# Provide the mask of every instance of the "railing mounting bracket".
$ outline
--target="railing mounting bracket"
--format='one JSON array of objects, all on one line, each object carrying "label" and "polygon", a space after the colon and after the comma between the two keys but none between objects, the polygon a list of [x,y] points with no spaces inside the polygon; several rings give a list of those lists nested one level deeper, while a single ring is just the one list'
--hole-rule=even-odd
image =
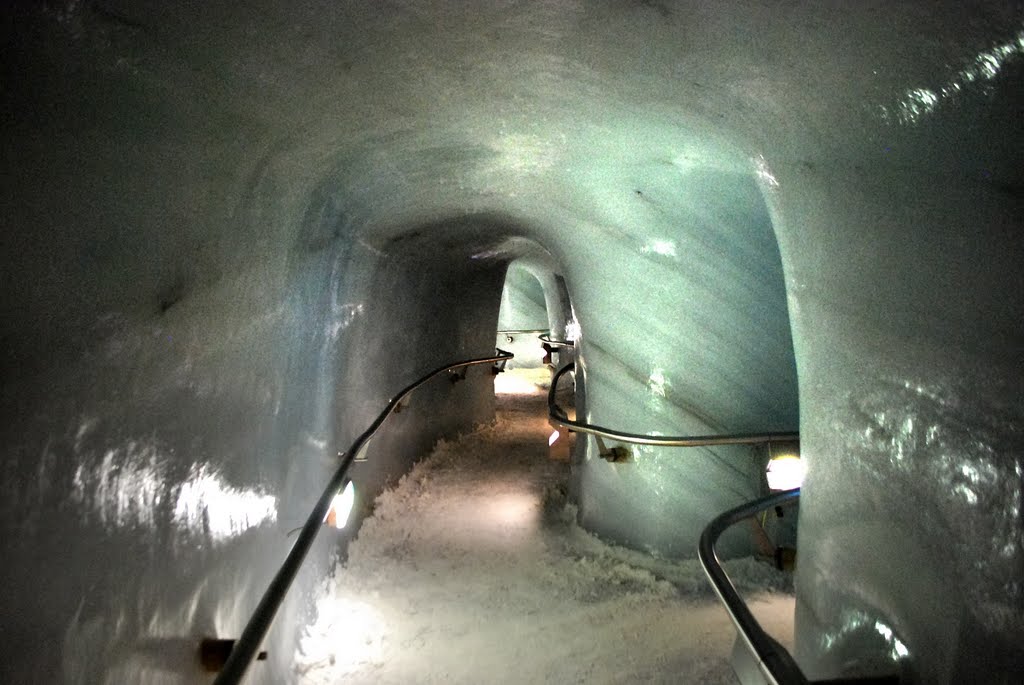
[{"label": "railing mounting bracket", "polygon": [[631,453],[628,447],[622,446],[617,446],[609,447],[600,436],[594,436],[597,444],[599,456],[610,463],[625,463],[631,461]]}]

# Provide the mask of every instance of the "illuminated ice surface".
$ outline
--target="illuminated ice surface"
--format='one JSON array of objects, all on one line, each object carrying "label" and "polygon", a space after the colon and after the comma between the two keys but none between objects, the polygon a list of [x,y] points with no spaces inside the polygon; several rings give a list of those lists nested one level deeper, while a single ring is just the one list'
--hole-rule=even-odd
[{"label": "illuminated ice surface", "polygon": [[[572,299],[548,323],[579,343],[581,417],[625,430],[671,434],[799,429],[807,476],[801,503],[796,656],[812,677],[839,678],[874,658],[907,662],[913,683],[1013,682],[1024,667],[1022,337],[1024,286],[1021,6],[1007,0],[863,2],[733,0],[478,2],[469,10],[432,0],[214,2],[18,0],[3,3],[0,272],[0,595],[4,682],[193,683],[195,641],[206,635],[237,636],[336,457],[393,391],[443,362],[491,352],[506,263],[529,256],[550,304],[559,275]],[[697,531],[712,515],[756,494],[763,470],[742,450],[696,450],[693,458],[646,448],[630,466],[606,464],[589,446],[569,481],[584,527],[623,544],[691,555]],[[423,389],[373,443],[374,459],[359,466],[359,493],[370,497],[436,439],[488,418],[490,389],[474,375],[464,382]],[[324,549],[317,549],[267,641],[270,659],[251,680],[278,683]]]},{"label": "illuminated ice surface", "polygon": [[[349,558],[321,588],[316,622],[307,628],[296,659],[301,683],[619,683],[623,682],[734,683],[727,660],[734,633],[724,611],[710,595],[710,587],[696,563],[674,564],[603,543],[574,524],[574,509],[565,503],[566,465],[546,458],[547,423],[539,419],[544,400],[540,393],[503,396],[497,422],[457,441],[442,444],[394,489],[382,495],[349,552]],[[728,568],[735,580],[755,599],[753,609],[782,642],[791,644],[793,596],[781,591],[787,581],[764,564],[740,560]]]}]

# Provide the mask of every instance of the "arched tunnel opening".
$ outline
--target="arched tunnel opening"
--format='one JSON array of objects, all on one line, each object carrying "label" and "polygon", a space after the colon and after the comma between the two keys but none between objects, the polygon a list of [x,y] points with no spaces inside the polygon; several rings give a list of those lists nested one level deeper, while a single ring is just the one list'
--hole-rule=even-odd
[{"label": "arched tunnel opening", "polygon": [[507,368],[536,368],[543,365],[545,356],[540,337],[558,329],[551,325],[546,298],[546,290],[537,277],[524,267],[520,259],[509,264],[503,287],[498,319],[497,346],[515,354],[515,358],[508,363]]},{"label": "arched tunnel opening", "polygon": [[[550,255],[534,240],[523,236],[524,227],[511,219],[488,215],[475,215],[416,225],[372,245],[378,267],[355,293],[361,311],[376,311],[376,316],[354,324],[349,336],[362,354],[360,364],[349,364],[339,382],[339,404],[354,396],[366,398],[356,411],[362,416],[337,416],[337,432],[343,436],[368,423],[396,389],[426,369],[494,351],[502,288],[507,281],[508,265],[531,259],[553,264]],[[452,438],[493,419],[495,380],[488,370],[469,368],[416,392],[416,402],[410,400],[397,419],[386,424],[372,445],[365,462],[356,465],[352,478],[367,481],[366,490],[371,498],[405,474],[417,456],[425,454],[438,439]],[[394,340],[382,346],[379,340]]]},{"label": "arched tunnel opening", "polygon": [[[457,11],[441,2],[158,3],[147,0],[14,0],[3,7],[0,105],[4,172],[0,181],[0,523],[2,682],[207,682],[196,652],[203,639],[238,639],[346,450],[400,389],[425,372],[461,359],[491,356],[503,330],[546,329],[554,340],[570,341],[575,420],[650,436],[799,431],[806,478],[800,497],[792,657],[807,680],[893,676],[906,683],[1014,682],[1024,667],[1022,416],[1021,119],[1022,14],[1013,2],[825,5],[809,2],[488,3]],[[561,548],[574,563],[550,574],[580,606],[611,601],[613,586],[633,597],[579,653],[597,643],[623,658],[600,671],[531,670],[534,680],[714,680],[728,667],[728,645],[692,643],[712,614],[672,619],[673,593],[711,594],[692,560],[702,528],[722,511],[761,494],[772,446],[626,444],[577,433],[569,462],[539,462],[565,471]],[[502,407],[488,363],[431,379],[390,415],[348,474],[358,489],[351,527],[320,532],[261,648],[247,682],[316,682],[294,657],[326,578],[378,524],[377,496],[400,498],[418,459],[429,469],[435,445],[469,444]],[[653,666],[627,653],[640,617],[666,620]],[[518,278],[524,322],[503,320],[501,289]],[[749,530],[740,526],[720,541],[723,557],[749,555]],[[474,680],[451,661],[451,680]],[[707,656],[708,672],[685,670]]]},{"label": "arched tunnel opening", "polygon": [[[507,218],[478,214],[390,231],[387,240],[363,241],[376,253],[377,270],[354,295],[362,311],[376,311],[377,321],[365,321],[367,344],[402,322],[402,342],[368,351],[353,371],[377,382],[386,366],[394,387],[420,369],[486,349],[479,336],[496,329],[496,344],[522,355],[492,380],[499,401],[497,424],[431,450],[433,440],[466,432],[487,418],[490,375],[472,370],[423,388],[377,436],[364,461],[354,465],[350,475],[370,507],[359,509],[347,530],[357,536],[353,554],[333,569],[298,644],[296,660],[303,674],[311,679],[346,676],[359,680],[368,669],[386,680],[429,678],[439,669],[465,671],[467,654],[478,644],[491,654],[469,673],[507,670],[510,650],[529,648],[538,677],[559,680],[580,667],[579,655],[544,638],[545,645],[503,635],[521,622],[522,607],[535,606],[526,625],[540,637],[568,621],[586,621],[579,608],[598,601],[605,611],[621,611],[624,604],[664,600],[667,587],[704,588],[692,551],[710,508],[691,501],[720,495],[704,482],[679,487],[673,466],[685,473],[701,472],[707,459],[733,461],[734,505],[762,486],[764,465],[759,449],[658,450],[641,447],[627,464],[602,462],[589,435],[578,441],[569,461],[550,463],[546,394],[554,368],[586,358],[588,337],[566,282],[567,270],[529,235],[536,230]],[[719,266],[734,288],[709,288],[678,303],[679,326],[646,333],[634,354],[670,356],[660,348],[672,345],[702,297],[732,331],[744,326],[761,333],[756,350],[789,354],[789,365],[773,360],[751,360],[793,373],[780,262],[765,208],[751,180],[746,193],[721,192],[732,207],[733,224],[719,227]],[[625,250],[606,250],[607,267],[592,266],[607,293],[618,287],[617,274],[631,282],[633,296],[642,301],[652,266],[666,293],[679,288],[665,281],[688,269],[674,248],[690,241],[717,242],[710,228],[720,220],[712,202],[703,202],[708,221],[668,237],[635,241],[633,258]],[[637,646],[671,630],[691,629],[697,617],[726,644],[729,624],[709,618],[707,609],[667,602],[632,643],[611,649],[609,632],[618,632],[615,619],[604,630],[575,629],[577,640],[590,640],[605,656],[587,652],[588,665],[604,678],[627,651],[652,662],[666,657],[660,649],[638,655]],[[690,410],[677,392],[665,391],[687,364],[662,365],[646,411],[657,412],[661,401],[677,413],[660,413],[662,434],[696,429],[673,422]],[[585,519],[577,506],[593,475],[610,469],[619,480],[643,473],[621,493],[592,496]],[[784,615],[792,613],[792,598],[777,594],[762,600],[781,639],[791,643]],[[748,589],[785,587],[786,580],[743,566],[735,568]],[[616,321],[595,322],[596,342],[634,331]],[[541,337],[573,343],[545,365]],[[751,556],[751,537],[744,529],[733,539],[734,556]],[[340,386],[366,397],[384,390],[346,378]],[[658,504],[623,513],[630,499],[655,500]],[[335,631],[353,631],[353,645],[338,646]],[[586,395],[572,383],[565,390],[585,408]],[[675,676],[702,677],[682,660]],[[629,548],[646,548],[650,569]],[[389,639],[412,643],[402,650],[388,649]],[[519,378],[506,388],[520,393],[500,391],[507,375]],[[365,532],[355,533],[367,515],[374,518]],[[713,365],[716,352],[703,351],[701,359]],[[748,212],[736,207],[743,197],[753,204]],[[623,536],[622,517],[631,517],[628,535]],[[536,551],[550,547],[560,552],[549,557]],[[754,302],[735,302],[736,297],[763,298]],[[783,322],[770,321],[773,306]],[[416,571],[430,566],[431,579]],[[757,311],[756,321],[738,320]],[[396,615],[395,606],[415,607]],[[701,430],[725,430],[722,423]],[[650,487],[652,472],[661,487]],[[430,454],[414,467],[413,458]],[[650,535],[663,526],[660,540]]]}]

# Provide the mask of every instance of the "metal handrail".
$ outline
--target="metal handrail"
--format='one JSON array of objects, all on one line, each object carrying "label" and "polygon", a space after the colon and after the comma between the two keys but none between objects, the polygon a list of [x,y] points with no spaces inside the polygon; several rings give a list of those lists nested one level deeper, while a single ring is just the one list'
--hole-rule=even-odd
[{"label": "metal handrail", "polygon": [[574,341],[556,340],[551,339],[550,333],[539,335],[539,339],[544,343],[553,347],[573,348],[575,345]]},{"label": "metal handrail", "polygon": [[[740,637],[757,660],[757,669],[769,685],[808,685],[808,681],[787,651],[764,632],[736,590],[722,567],[715,551],[715,545],[722,532],[738,521],[751,517],[764,510],[798,499],[801,490],[797,489],[771,495],[732,509],[717,517],[710,523],[701,536],[698,555],[705,572],[730,616]],[[562,375],[575,367],[573,362],[563,367],[553,376],[548,397],[549,419],[555,424],[577,432],[629,443],[668,446],[694,447],[699,446],[799,441],[799,433],[773,433],[694,436],[653,436],[623,432],[569,419],[556,402],[558,383]]]},{"label": "metal handrail", "polygon": [[499,334],[518,334],[537,333],[541,333],[550,332],[549,329],[500,329],[496,332]]},{"label": "metal handrail", "polygon": [[563,367],[553,376],[548,397],[549,418],[553,423],[575,432],[587,434],[628,443],[663,446],[686,447],[739,444],[759,444],[775,442],[790,442],[799,440],[799,433],[785,432],[747,433],[694,436],[655,436],[625,432],[570,419],[558,405],[555,399],[559,378],[575,365],[571,363]]},{"label": "metal handrail", "polygon": [[506,362],[513,358],[513,354],[497,349],[497,355],[489,357],[466,360],[440,367],[407,386],[391,398],[386,406],[369,427],[355,440],[347,451],[338,453],[341,462],[317,502],[283,563],[271,582],[217,677],[214,685],[233,685],[239,683],[251,663],[257,656],[261,642],[273,621],[275,615],[323,524],[335,495],[344,484],[349,466],[367,446],[369,441],[388,417],[411,392],[436,376],[454,369],[480,364]]},{"label": "metal handrail", "polygon": [[799,499],[801,489],[797,488],[757,499],[734,508],[714,518],[701,535],[698,550],[700,562],[716,593],[724,605],[738,632],[738,639],[742,640],[757,660],[758,671],[770,685],[805,685],[809,682],[789,653],[762,629],[722,567],[715,550],[715,546],[720,535],[733,524],[756,515],[760,512]]}]

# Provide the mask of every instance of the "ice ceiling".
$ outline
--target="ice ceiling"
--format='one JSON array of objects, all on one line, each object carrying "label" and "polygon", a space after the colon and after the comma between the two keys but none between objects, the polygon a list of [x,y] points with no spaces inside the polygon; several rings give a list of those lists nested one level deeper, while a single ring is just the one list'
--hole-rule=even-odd
[{"label": "ice ceiling", "polygon": [[[1022,540],[1021,335],[1021,8],[1009,2],[658,2],[246,2],[173,3],[137,0],[10,2],[3,7],[3,137],[0,328],[4,467],[0,505],[5,557],[0,599],[10,609],[5,631],[21,658],[4,665],[6,681],[101,682],[113,672],[145,681],[179,672],[138,645],[237,632],[282,543],[334,456],[393,390],[441,362],[490,350],[506,263],[526,257],[564,280],[572,305],[556,316],[580,326],[580,380],[590,418],[640,431],[800,430],[809,472],[801,512],[797,658],[810,674],[835,677],[886,629],[905,647],[920,682],[1004,681],[1021,667],[1024,555]],[[599,462],[590,451],[576,465],[582,522],[616,539],[671,555],[687,554],[701,522],[756,491],[753,465],[727,453],[678,457],[651,451],[628,467]],[[488,418],[488,377],[427,393],[429,409],[414,409],[374,446],[379,456],[361,475],[371,491],[393,481],[434,438]],[[255,514],[223,518],[228,501],[257,502]],[[61,661],[39,646],[64,644]],[[282,622],[302,614],[298,599]],[[295,637],[279,627],[275,645]]]}]

